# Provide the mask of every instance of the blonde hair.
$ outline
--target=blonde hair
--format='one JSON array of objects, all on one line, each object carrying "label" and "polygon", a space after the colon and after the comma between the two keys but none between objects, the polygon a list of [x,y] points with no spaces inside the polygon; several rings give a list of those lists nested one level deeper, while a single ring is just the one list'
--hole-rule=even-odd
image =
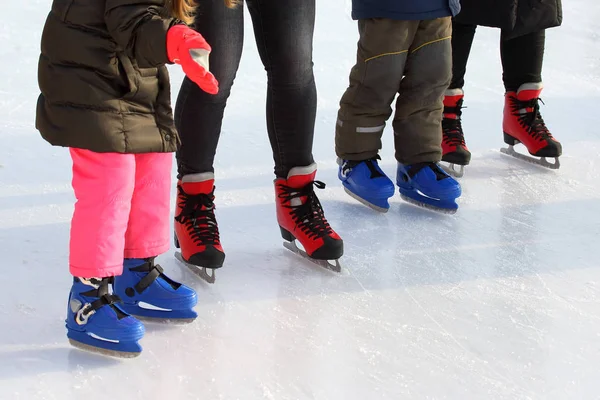
[{"label": "blonde hair", "polygon": [[[171,0],[171,9],[173,17],[177,18],[187,24],[191,24],[193,22],[194,12],[197,5],[195,0]],[[229,8],[232,8],[236,6],[239,0],[224,0],[225,5]]]}]

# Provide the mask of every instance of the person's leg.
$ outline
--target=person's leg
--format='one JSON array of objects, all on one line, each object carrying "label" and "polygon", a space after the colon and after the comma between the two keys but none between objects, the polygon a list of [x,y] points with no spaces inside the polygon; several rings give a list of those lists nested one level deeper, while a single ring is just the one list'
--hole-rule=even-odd
[{"label": "person's leg", "polygon": [[420,21],[419,28],[416,33],[414,41],[410,48],[403,79],[400,85],[393,125],[397,161],[402,164],[413,164],[425,162],[438,162],[441,158],[441,139],[442,131],[441,124],[444,93],[448,87],[451,77],[451,19],[447,17],[433,20]]},{"label": "person's leg", "polygon": [[475,36],[477,26],[470,24],[464,24],[453,21],[452,24],[452,37],[451,41],[452,51],[452,78],[448,89],[462,89],[465,83],[464,79],[466,73],[466,69],[473,41]]},{"label": "person's leg", "polygon": [[131,202],[131,209],[125,239],[124,257],[143,259],[157,256],[167,251],[170,246],[170,194],[172,165],[173,157],[172,153],[149,153],[135,155],[135,185]]},{"label": "person's leg", "polygon": [[210,70],[215,76],[219,83],[219,93],[214,96],[203,91],[193,82],[186,77],[182,83],[178,96],[174,114],[176,127],[181,139],[181,145],[177,155],[179,180],[185,175],[209,172],[214,172],[213,165],[222,125],[223,116],[226,105],[241,58],[243,43],[243,8],[242,3],[234,9],[225,8],[224,2],[216,0],[199,0],[194,26],[197,31],[202,34],[212,48],[210,56]]},{"label": "person's leg", "polygon": [[[444,106],[442,125],[443,130],[442,151],[442,161],[463,166],[470,164],[471,154],[467,147],[465,140],[461,122],[464,95],[463,88],[465,81],[466,69],[477,25],[459,23],[453,20],[452,25],[452,78],[448,89],[445,93],[443,102]],[[462,176],[463,169],[455,170],[453,165],[447,170],[458,176]]]},{"label": "person's leg", "polygon": [[381,139],[387,121],[392,113],[391,105],[398,92],[404,71],[408,53],[419,23],[418,21],[400,21],[389,19],[368,19],[358,21],[360,36],[357,53],[357,61],[350,73],[350,84],[341,99],[336,127],[335,148],[337,156],[343,160],[360,161],[376,158],[382,146]]},{"label": "person's leg", "polygon": [[461,193],[460,184],[441,170],[437,162],[441,161],[442,121],[443,97],[451,79],[451,17],[421,21],[413,42],[410,48],[404,75],[400,87],[393,124],[396,158],[398,162],[397,181],[400,192],[404,199],[447,212],[455,212],[458,207],[455,200]]},{"label": "person's leg", "polygon": [[[531,155],[538,157],[549,157],[556,158],[562,155],[562,145],[553,137],[541,116],[539,100],[543,87],[541,74],[542,70],[545,42],[545,31],[543,30],[515,38],[501,41],[501,51],[503,67],[503,78],[506,91],[503,124],[504,140],[506,144],[513,145],[523,143]],[[533,159],[533,161],[547,167],[554,168],[560,167],[557,160],[553,165],[542,159]]]},{"label": "person's leg", "polygon": [[313,72],[312,47],[315,16],[315,0],[248,0],[247,4],[252,18],[257,46],[268,77],[267,100],[267,125],[275,166],[275,185],[277,218],[283,238],[288,241],[299,240],[305,250],[305,255],[312,259],[328,260],[341,258],[343,252],[343,242],[327,221],[320,203],[314,191],[314,187],[325,187],[321,182],[315,182],[317,167],[313,160],[312,151],[316,110],[316,89]]},{"label": "person's leg", "polygon": [[313,163],[312,151],[317,99],[312,57],[315,16],[315,0],[248,0],[247,4],[252,18],[257,47],[266,71],[268,80],[266,110],[267,128],[275,165],[275,175],[280,178],[286,178],[290,170],[295,167],[307,166]]},{"label": "person's leg", "polygon": [[225,108],[241,58],[244,32],[244,11],[242,2],[234,9],[227,8],[222,0],[199,0],[194,24],[194,28],[204,36],[212,49],[210,56],[210,69],[218,81],[220,89],[216,96],[204,92],[193,82],[185,78],[180,89],[175,110],[175,124],[181,138],[181,146],[177,153],[178,175],[177,189],[178,193],[174,227],[177,247],[181,247],[181,255],[186,262],[204,268],[220,268],[223,264],[225,255],[220,243],[219,231],[214,212],[214,171],[213,164],[220,135]]},{"label": "person's leg", "polygon": [[170,204],[170,195],[172,160],[172,153],[149,153],[147,154],[135,154],[135,186],[132,198],[127,231],[125,235],[124,267],[123,274],[114,278],[114,293],[123,299],[122,308],[130,314],[148,318],[194,320],[197,315],[193,309],[197,302],[197,296],[194,290],[170,279],[164,273],[162,267],[154,263],[155,257],[169,250]]},{"label": "person's leg", "polygon": [[70,152],[73,162],[73,174],[72,185],[77,199],[71,224],[69,265],[71,273],[74,277],[68,300],[66,324],[68,337],[71,344],[82,349],[130,357],[138,355],[142,350],[138,342],[144,336],[144,327],[140,322],[124,313],[118,306],[119,298],[109,293],[109,287],[115,277],[122,274],[125,238],[135,181],[135,160],[132,154],[106,153],[96,153],[88,150],[71,148]]},{"label": "person's leg", "polygon": [[125,239],[135,182],[135,159],[133,155],[114,153],[97,153],[82,149],[69,149],[73,162],[73,176],[72,183],[77,201],[75,205],[71,226],[70,241],[70,271],[73,276],[85,278],[100,278],[120,275],[122,271]]},{"label": "person's leg", "polygon": [[357,61],[350,74],[350,85],[342,97],[336,127],[336,153],[341,161],[338,176],[348,194],[364,204],[380,212],[385,212],[390,208],[388,200],[395,192],[395,186],[378,165],[378,153],[382,146],[381,140],[386,122],[392,113],[391,104],[398,92],[405,67],[408,52],[418,27],[418,21],[400,21],[388,19],[369,19],[359,21],[359,30],[360,36],[357,53]]},{"label": "person's leg", "polygon": [[501,54],[503,70],[503,81],[507,92],[514,92],[518,90],[521,85],[528,83],[542,83],[542,71],[545,46],[545,30],[543,30],[514,38],[509,40],[501,39]]}]

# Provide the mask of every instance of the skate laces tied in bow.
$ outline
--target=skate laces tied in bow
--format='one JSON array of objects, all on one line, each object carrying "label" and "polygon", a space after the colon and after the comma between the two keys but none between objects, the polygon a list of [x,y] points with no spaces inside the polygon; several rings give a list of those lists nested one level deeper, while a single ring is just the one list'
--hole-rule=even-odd
[{"label": "skate laces tied in bow", "polygon": [[553,138],[541,115],[539,102],[543,102],[541,98],[534,98],[530,100],[522,101],[515,97],[511,97],[511,107],[514,115],[518,116],[518,119],[521,126],[525,128],[530,135],[536,139],[541,140],[547,140]]},{"label": "skate laces tied in bow", "polygon": [[[289,204],[282,206],[291,210],[291,214],[296,226],[310,238],[321,238],[327,236],[333,232],[333,231],[325,217],[322,207],[314,191],[314,186],[321,190],[326,187],[325,183],[318,181],[314,181],[301,188],[293,188],[283,184],[279,184],[281,191],[278,195],[278,197]],[[303,203],[301,198],[306,198]],[[299,199],[295,202],[292,200]]]},{"label": "skate laces tied in bow", "polygon": [[467,107],[462,107],[463,101],[461,98],[457,103],[455,107],[444,107],[443,115],[452,114],[456,115],[456,118],[451,118],[445,117],[442,119],[443,139],[446,144],[457,146],[466,146],[461,121],[462,109]]},{"label": "skate laces tied in bow", "polygon": [[186,226],[192,240],[196,243],[200,243],[206,245],[218,245],[220,242],[218,227],[214,211],[214,190],[209,194],[200,193],[202,194],[191,195],[184,192],[180,185],[178,189],[181,199],[179,205],[182,208],[180,214],[175,217],[176,221]]}]

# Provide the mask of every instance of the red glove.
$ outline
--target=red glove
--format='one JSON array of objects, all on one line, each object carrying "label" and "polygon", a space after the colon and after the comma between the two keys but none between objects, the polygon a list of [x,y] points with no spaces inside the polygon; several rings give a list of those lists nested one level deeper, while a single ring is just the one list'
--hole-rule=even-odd
[{"label": "red glove", "polygon": [[199,33],[184,25],[174,25],[167,31],[167,55],[170,61],[177,64],[180,64],[185,74],[203,90],[208,93],[213,94],[219,93],[218,83],[213,74],[209,70],[209,55],[211,51],[211,47]]}]

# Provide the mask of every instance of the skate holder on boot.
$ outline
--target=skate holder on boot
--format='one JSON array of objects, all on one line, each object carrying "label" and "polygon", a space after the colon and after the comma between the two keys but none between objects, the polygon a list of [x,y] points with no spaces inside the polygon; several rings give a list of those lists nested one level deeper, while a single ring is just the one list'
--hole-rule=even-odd
[{"label": "skate holder on boot", "polygon": [[113,278],[95,279],[74,278],[73,283],[69,297],[66,322],[67,334],[70,344],[79,349],[115,357],[126,358],[137,357],[143,350],[139,343],[145,332],[143,324],[123,311],[118,304],[122,301],[118,296],[109,294],[108,287]]}]

